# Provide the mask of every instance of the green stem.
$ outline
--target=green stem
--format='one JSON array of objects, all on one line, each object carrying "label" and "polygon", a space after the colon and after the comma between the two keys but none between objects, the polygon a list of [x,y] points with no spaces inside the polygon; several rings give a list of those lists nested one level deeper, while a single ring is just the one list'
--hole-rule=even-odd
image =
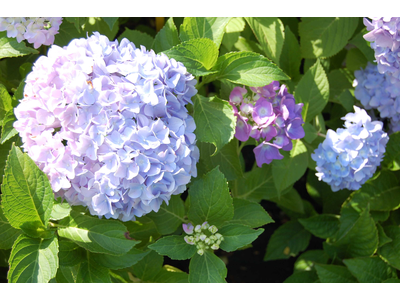
[{"label": "green stem", "polygon": [[326,135],[319,132],[318,131],[317,135],[322,137],[325,138],[326,138]]}]

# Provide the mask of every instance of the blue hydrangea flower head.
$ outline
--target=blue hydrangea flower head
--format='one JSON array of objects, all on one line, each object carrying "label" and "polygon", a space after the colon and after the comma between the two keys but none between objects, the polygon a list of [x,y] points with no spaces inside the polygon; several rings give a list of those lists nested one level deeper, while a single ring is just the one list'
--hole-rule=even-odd
[{"label": "blue hydrangea flower head", "polygon": [[171,196],[182,193],[193,176],[197,176],[196,164],[199,159],[199,151],[196,145],[195,123],[185,107],[197,92],[195,88],[196,80],[187,71],[183,64],[162,54],[158,55],[142,46],[138,48],[125,38],[121,42],[111,41],[105,36],[95,33],[91,37],[72,40],[69,45],[63,48],[53,45],[46,56],[41,56],[36,62],[31,73],[27,75],[23,99],[15,110],[17,120],[14,124],[22,139],[24,150],[48,176],[54,192],[72,205],[83,205],[88,207],[91,214],[124,221],[133,220],[152,211],[157,211],[163,202],[168,203]]},{"label": "blue hydrangea flower head", "polygon": [[390,122],[391,131],[399,131],[400,117],[400,80],[394,79],[391,75],[379,73],[377,65],[369,63],[365,69],[361,69],[354,72],[355,78],[353,85],[355,87],[354,96],[361,102],[365,109],[378,109],[381,118],[388,118]]},{"label": "blue hydrangea flower head", "polygon": [[357,190],[370,178],[371,178],[382,161],[388,139],[388,135],[382,129],[383,124],[379,121],[372,121],[369,115],[364,110],[354,106],[355,113],[349,113],[341,119],[345,120],[344,128],[340,128],[335,131],[328,129],[326,139],[322,142],[311,156],[317,164],[316,171],[316,175],[321,182],[321,180],[329,184],[334,192],[342,189]]},{"label": "blue hydrangea flower head", "polygon": [[381,74],[387,73],[395,79],[400,79],[400,31],[399,33],[400,25],[400,17],[370,17],[371,21],[364,17],[364,24],[369,32],[364,35],[365,40],[371,42],[371,47],[375,52],[375,57],[378,64],[378,69]]}]

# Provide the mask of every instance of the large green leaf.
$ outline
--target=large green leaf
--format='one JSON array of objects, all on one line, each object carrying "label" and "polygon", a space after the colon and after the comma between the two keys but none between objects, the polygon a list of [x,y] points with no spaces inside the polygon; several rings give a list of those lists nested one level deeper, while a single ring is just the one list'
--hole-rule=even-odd
[{"label": "large green leaf", "polygon": [[39,53],[39,51],[35,49],[26,46],[24,42],[18,43],[16,39],[14,38],[9,38],[7,37],[5,32],[1,32],[3,33],[0,33],[0,59],[10,57],[15,57],[22,56],[30,54],[35,54]]},{"label": "large green leaf", "polygon": [[168,265],[164,265],[160,272],[159,272],[153,280],[154,283],[188,283],[189,281],[188,277],[189,275],[187,273],[180,270],[174,267]]},{"label": "large green leaf", "polygon": [[213,253],[209,251],[205,251],[204,255],[201,256],[196,254],[191,260],[189,266],[189,283],[224,283],[227,275],[227,270],[225,265],[223,261]]},{"label": "large green leaf", "polygon": [[264,259],[265,261],[281,259],[286,259],[292,256],[296,256],[300,252],[305,250],[308,246],[311,235],[308,231],[304,229],[302,225],[297,221],[289,221],[281,226],[274,232],[269,241]]},{"label": "large green leaf", "polygon": [[16,241],[14,245],[9,259],[10,269],[8,273],[8,281],[14,283],[18,282],[21,283],[47,283],[48,281],[56,276],[57,270],[59,264],[58,259],[58,243],[56,235],[49,239],[32,238],[22,234]]},{"label": "large green leaf", "polygon": [[163,52],[170,58],[173,58],[177,61],[183,63],[189,72],[196,76],[203,76],[211,74],[217,72],[210,69],[216,64],[218,55],[218,49],[214,42],[207,38],[199,38],[184,42],[173,47]]},{"label": "large green leaf", "polygon": [[355,258],[342,260],[353,275],[357,278],[359,282],[364,283],[381,283],[388,279],[393,278],[397,278],[396,271],[378,257],[359,257]]},{"label": "large green leaf", "polygon": [[224,174],[228,181],[243,177],[243,172],[238,153],[238,146],[237,148],[238,140],[233,138],[229,143],[222,147],[222,148],[217,154],[213,155],[215,151],[215,147],[210,143],[206,143],[198,142],[197,145],[200,151],[200,161],[198,165],[198,172],[200,168],[204,168],[204,173],[209,171],[218,166],[223,174]]},{"label": "large green leaf", "polygon": [[248,226],[252,228],[260,227],[269,223],[275,222],[273,220],[260,204],[256,203],[247,200],[235,198],[233,199],[234,209],[234,215],[232,219],[227,223],[232,224],[239,224]]},{"label": "large green leaf", "polygon": [[365,209],[361,212],[351,207],[343,207],[341,212],[340,223],[340,227],[335,238],[331,241],[333,251],[339,258],[347,258],[361,256],[369,256],[375,253],[379,242],[377,229],[374,221],[370,214],[368,209]]},{"label": "large green leaf", "polygon": [[267,199],[270,201],[275,202],[278,206],[289,210],[297,214],[304,215],[305,213],[305,208],[304,201],[302,200],[300,195],[295,188],[291,188],[289,191],[277,198]]},{"label": "large green leaf", "polygon": [[155,37],[154,42],[152,48],[157,53],[167,50],[179,44],[180,42],[177,29],[175,25],[172,17],[170,17],[165,24],[163,28],[159,31]]},{"label": "large green leaf", "polygon": [[77,274],[76,283],[111,283],[110,273],[109,269],[106,268],[99,264],[93,259],[91,254],[87,252],[87,259],[82,261],[79,265],[79,270]]},{"label": "large green leaf", "polygon": [[158,212],[152,212],[146,215],[152,220],[153,220],[158,232],[163,235],[171,234],[171,233],[175,232],[178,227],[182,224],[185,211],[184,204],[179,195],[172,195],[168,205],[164,202],[160,207]]},{"label": "large green leaf", "polygon": [[[263,49],[267,57],[274,61],[275,63],[279,64],[281,54],[284,42],[285,35],[283,23],[276,17],[245,17],[246,20]],[[295,48],[291,50],[295,53]]]},{"label": "large green leaf", "polygon": [[394,210],[400,207],[400,186],[397,178],[392,172],[386,171],[381,171],[379,175],[376,179],[367,181],[361,188],[351,195],[350,202],[352,203],[356,203],[360,206],[365,207],[369,204],[371,210],[384,211]]},{"label": "large green leaf", "polygon": [[294,265],[294,273],[308,271],[314,270],[315,263],[324,264],[328,263],[329,257],[323,250],[317,250],[309,250],[301,254],[297,259]]},{"label": "large green leaf", "polygon": [[272,164],[272,174],[274,179],[274,183],[278,193],[278,197],[280,196],[281,192],[290,186],[303,176],[307,169],[308,163],[308,156],[307,149],[301,140],[293,140],[293,147],[290,152],[282,151],[284,158],[281,160],[274,160]]},{"label": "large green leaf", "polygon": [[70,215],[71,207],[67,201],[65,201],[62,203],[55,200],[50,217],[51,220],[60,220]]},{"label": "large green leaf", "polygon": [[142,45],[146,47],[147,50],[150,50],[153,44],[154,40],[155,39],[148,34],[137,30],[132,30],[128,28],[125,28],[124,32],[117,38],[120,42],[123,38],[127,38],[130,42],[134,43],[137,48],[138,48]]},{"label": "large green leaf", "polygon": [[220,247],[223,250],[227,252],[232,252],[253,242],[264,230],[262,228],[255,230],[247,226],[239,224],[228,224],[219,229],[219,233],[223,236],[224,240],[221,242]]},{"label": "large green leaf", "polygon": [[389,140],[386,146],[386,151],[384,156],[384,160],[382,164],[382,165],[387,166],[390,170],[395,171],[400,170],[400,132],[394,132],[396,133],[392,133],[389,137]]},{"label": "large green leaf", "polygon": [[294,96],[297,103],[304,103],[302,110],[302,116],[305,122],[311,121],[317,115],[322,112],[322,111],[328,102],[329,98],[329,83],[326,74],[321,64],[318,59],[317,61],[305,74],[301,79],[298,84],[296,88]]},{"label": "large green leaf", "polygon": [[13,145],[7,160],[2,187],[2,205],[4,214],[14,228],[21,229],[29,235],[40,236],[42,231],[46,230],[53,204],[54,198],[53,192],[49,181],[47,177],[26,154],[22,153],[21,150]]},{"label": "large green leaf", "polygon": [[124,224],[127,228],[129,232],[130,237],[137,240],[141,240],[143,242],[136,247],[140,247],[146,245],[149,241],[153,241],[160,237],[160,233],[157,230],[157,228],[155,224],[151,219],[146,216],[141,217],[136,220],[137,221],[124,222]]},{"label": "large green leaf", "polygon": [[77,278],[80,267],[80,264],[79,264],[72,266],[68,267],[64,266],[60,266],[58,270],[56,275],[56,279],[57,283],[75,283],[77,282]]},{"label": "large green leaf", "polygon": [[99,32],[103,35],[107,36],[109,40],[114,40],[117,33],[119,29],[118,23],[118,19],[114,24],[114,25],[112,29],[110,29],[109,25],[103,18],[97,17],[89,17],[87,18],[86,18],[85,22],[82,26],[82,32],[90,36],[95,32]]},{"label": "large green leaf", "polygon": [[216,168],[194,182],[189,190],[190,202],[190,207],[187,214],[190,221],[194,224],[201,224],[206,221],[211,225],[218,227],[226,221],[231,220],[234,214],[233,201],[230,195],[227,182],[223,174],[219,170],[217,166]]},{"label": "large green leaf", "polygon": [[198,141],[210,143],[216,146],[214,155],[218,153],[219,150],[231,140],[234,136],[236,122],[232,108],[227,101],[222,100],[217,97],[207,98],[197,94],[194,98],[194,111],[193,116],[196,123],[196,127],[195,134]]},{"label": "large green leaf", "polygon": [[325,238],[333,237],[339,229],[339,220],[338,216],[334,215],[325,214],[321,214],[305,219],[299,219],[299,221],[303,226],[306,229],[314,235],[320,238],[327,239]]},{"label": "large green leaf", "polygon": [[[82,30],[82,26],[86,20],[84,17],[85,20],[78,20],[77,19],[75,23],[66,22],[62,22],[59,29],[59,34],[55,35],[55,39],[54,44],[61,46],[65,46],[69,44],[73,39],[80,38],[84,38],[86,37],[86,33]],[[83,19],[81,18],[75,18],[78,19]],[[79,26],[79,30],[77,29]]]},{"label": "large green leaf", "polygon": [[302,18],[302,20],[299,24],[299,28],[300,40],[302,55],[305,58],[317,58],[319,57],[324,58],[332,56],[339,52],[347,43],[352,36],[357,27],[359,20],[358,18],[336,17],[311,17],[309,18]]},{"label": "large green leaf", "polygon": [[102,266],[113,270],[127,268],[133,266],[146,256],[150,251],[144,251],[134,248],[133,248],[126,253],[118,256],[106,254],[95,253],[91,253],[90,255],[94,262],[98,263]]},{"label": "large green leaf", "polygon": [[220,45],[227,25],[231,18],[223,17],[186,17],[183,22],[180,28],[180,39],[183,41],[188,41],[193,39],[202,38],[208,38],[214,42],[218,49]]},{"label": "large green leaf", "polygon": [[190,258],[197,253],[197,249],[194,245],[190,245],[186,243],[183,236],[173,235],[167,236],[162,238],[158,240],[153,244],[149,245],[149,248],[155,251],[161,255],[165,255],[175,260],[185,260]]},{"label": "large green leaf", "polygon": [[365,27],[361,32],[357,33],[349,42],[349,44],[351,44],[357,47],[364,55],[367,59],[369,61],[373,63],[375,59],[374,54],[374,50],[370,47],[370,43],[363,38],[363,35],[367,33],[368,31]]},{"label": "large green leaf", "polygon": [[381,257],[392,266],[399,270],[400,270],[400,255],[399,257],[400,249],[400,229],[398,226],[392,225],[390,226],[386,226],[384,227],[384,231],[387,235],[388,237],[392,239],[392,242],[387,243],[380,248],[379,248],[378,252]]},{"label": "large green leaf", "polygon": [[285,283],[313,283],[320,282],[320,281],[317,274],[315,270],[311,271],[304,271],[295,273],[288,277],[284,282]]},{"label": "large green leaf", "polygon": [[2,126],[3,122],[3,120],[5,117],[8,111],[9,111],[13,108],[12,103],[12,99],[8,92],[6,88],[3,84],[0,84],[0,126]]},{"label": "large green leaf", "polygon": [[292,80],[296,80],[299,78],[300,74],[301,57],[300,46],[298,41],[295,35],[293,34],[287,25],[285,28],[285,38],[282,50],[280,57],[279,64],[282,70],[292,78]]},{"label": "large green leaf", "polygon": [[238,198],[244,199],[252,201],[259,201],[263,199],[271,199],[277,197],[278,194],[273,180],[272,169],[272,165],[263,164],[262,168],[255,167],[251,172],[246,172],[243,179],[241,178],[234,181],[230,182],[232,195],[233,197]]},{"label": "large green leaf", "polygon": [[0,249],[10,249],[13,245],[15,241],[21,233],[21,230],[16,229],[11,226],[5,216],[0,206]]},{"label": "large green leaf", "polygon": [[61,226],[58,230],[59,235],[73,241],[80,246],[92,252],[119,255],[126,253],[135,245],[140,242],[129,239],[127,239],[125,233],[129,230],[121,223],[114,220],[103,220],[95,217],[87,216],[73,210],[72,210],[69,218],[66,218],[60,221]]},{"label": "large green leaf", "polygon": [[346,267],[342,266],[334,265],[330,265],[318,264],[314,266],[316,270],[321,283],[356,283],[357,281]]},{"label": "large green leaf", "polygon": [[152,282],[153,280],[159,273],[162,269],[163,261],[163,256],[161,256],[154,251],[150,251],[150,253],[148,254],[136,264],[134,265],[130,268],[133,272],[133,273],[136,277],[141,279],[142,282]]},{"label": "large green leaf", "polygon": [[6,141],[10,139],[14,136],[18,134],[17,130],[13,127],[13,124],[16,120],[13,110],[14,109],[12,109],[8,111],[4,117],[3,123],[2,126],[0,143],[2,144],[6,142]]},{"label": "large green leaf", "polygon": [[244,52],[231,52],[219,57],[213,70],[217,71],[219,72],[212,77],[219,80],[226,80],[238,84],[256,87],[267,85],[276,80],[288,80],[289,78],[280,68],[263,56],[252,52],[242,51]]},{"label": "large green leaf", "polygon": [[102,17],[102,19],[106,22],[109,27],[110,30],[112,30],[118,19],[118,17]]},{"label": "large green leaf", "polygon": [[60,237],[59,242],[59,254],[58,252],[59,262],[60,266],[70,267],[78,264],[84,260],[86,256],[86,251],[75,243],[69,240]]}]

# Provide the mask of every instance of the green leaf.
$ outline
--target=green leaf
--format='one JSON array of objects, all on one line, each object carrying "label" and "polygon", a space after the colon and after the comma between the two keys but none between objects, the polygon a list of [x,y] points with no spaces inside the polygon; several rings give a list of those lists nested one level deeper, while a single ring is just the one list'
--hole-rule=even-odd
[{"label": "green leaf", "polygon": [[360,69],[361,68],[365,68],[367,65],[368,60],[367,59],[359,49],[355,48],[348,50],[346,57],[346,67],[352,72],[353,72]]},{"label": "green leaf", "polygon": [[359,282],[364,283],[381,283],[388,279],[393,278],[397,278],[396,271],[378,257],[357,257],[359,258],[347,259],[343,260],[344,263],[348,268],[354,277],[355,276]]},{"label": "green leaf", "polygon": [[129,232],[130,237],[143,242],[136,247],[141,247],[148,243],[148,242],[153,241],[160,237],[160,233],[158,232],[155,224],[151,219],[146,216],[141,217],[136,220],[137,221],[124,222],[124,224],[127,228]]},{"label": "green leaf", "polygon": [[378,246],[379,248],[388,243],[392,242],[393,240],[387,236],[382,226],[378,223],[376,225],[377,227],[379,239],[379,244]]},{"label": "green leaf", "polygon": [[357,47],[364,55],[367,59],[369,61],[373,63],[375,59],[374,54],[374,50],[370,47],[370,43],[363,38],[363,35],[367,33],[368,32],[366,28],[364,28],[361,32],[357,33],[349,42],[349,44],[351,44]]},{"label": "green leaf", "polygon": [[14,143],[20,143],[20,139],[19,136],[14,136],[14,137],[7,141],[3,144],[0,144],[0,183],[2,183],[3,179],[4,172],[6,164],[7,158]]},{"label": "green leaf", "polygon": [[51,220],[60,220],[70,215],[71,207],[68,202],[64,201],[65,202],[61,203],[55,200],[55,202],[52,209],[50,217]]},{"label": "green leaf", "polygon": [[[329,97],[332,102],[340,103],[340,97],[343,92],[349,89],[352,89],[352,84],[354,79],[354,75],[352,71],[351,73],[348,68],[343,68],[339,69],[336,69],[332,71],[327,75],[329,83]],[[350,110],[353,111],[353,107],[351,107]]]},{"label": "green leaf", "polygon": [[227,275],[227,270],[225,265],[223,261],[212,252],[206,251],[203,256],[196,255],[190,260],[189,269],[189,283],[225,283],[225,279]]},{"label": "green leaf", "polygon": [[294,34],[293,34],[288,26],[285,26],[285,38],[281,54],[280,56],[279,65],[284,72],[294,80],[297,80],[300,76],[301,55],[299,42]]},{"label": "green leaf", "polygon": [[167,236],[162,238],[158,240],[153,244],[149,245],[149,248],[155,251],[161,255],[165,255],[175,260],[185,260],[191,258],[197,252],[197,248],[193,245],[190,245],[186,243],[183,236],[171,235],[173,236]]},{"label": "green leaf", "polygon": [[370,256],[375,253],[378,246],[378,234],[374,220],[370,215],[368,208],[360,212],[351,207],[343,207],[342,210],[340,220],[340,228],[332,244],[336,249],[337,255],[342,258],[347,258],[361,256]]},{"label": "green leaf", "polygon": [[99,32],[103,35],[107,36],[109,40],[114,40],[119,28],[117,20],[114,24],[114,26],[111,30],[108,25],[103,18],[97,17],[89,17],[85,19],[85,23],[82,25],[82,29],[86,36],[86,32],[90,37],[94,32]]},{"label": "green leaf", "polygon": [[316,263],[322,264],[326,264],[329,260],[329,256],[322,250],[308,250],[300,255],[297,259],[294,265],[294,273],[298,273],[299,272],[303,274],[304,271],[310,271],[314,270],[314,267]]},{"label": "green leaf", "polygon": [[123,38],[126,38],[131,42],[135,44],[135,46],[139,48],[141,45],[145,46],[147,50],[150,50],[153,44],[154,40],[155,39],[146,33],[136,30],[132,30],[127,28],[126,27],[124,31],[118,38],[118,39],[120,43]]},{"label": "green leaf", "polygon": [[210,143],[216,146],[214,155],[218,153],[220,149],[230,141],[234,136],[236,122],[232,108],[227,101],[222,100],[217,97],[207,98],[197,94],[194,98],[194,111],[193,115],[196,125],[195,133],[198,141]]},{"label": "green leaf", "polygon": [[172,17],[170,17],[165,24],[163,28],[159,31],[155,37],[154,42],[152,46],[152,49],[157,53],[167,50],[179,44],[180,42],[177,29],[175,25]]},{"label": "green leaf", "polygon": [[311,235],[308,231],[304,229],[302,225],[297,221],[289,221],[281,226],[274,232],[269,241],[264,259],[265,261],[281,259],[286,259],[292,256],[296,256],[300,252],[305,250],[308,246]]},{"label": "green leaf", "polygon": [[[246,20],[263,49],[267,57],[274,61],[274,62],[278,64],[282,50],[285,36],[283,23],[279,19],[275,17],[245,17]],[[292,50],[294,53],[295,51],[293,48]]]},{"label": "green leaf", "polygon": [[175,46],[172,48],[163,52],[170,58],[173,58],[177,61],[183,63],[187,70],[195,76],[203,76],[211,74],[217,72],[210,69],[216,64],[218,55],[218,49],[214,42],[207,38],[200,38],[184,42]]},{"label": "green leaf", "polygon": [[307,230],[314,235],[320,238],[325,239],[334,236],[339,229],[339,220],[338,216],[334,215],[325,214],[321,214],[305,219],[299,219],[299,221],[303,226]]},{"label": "green leaf", "polygon": [[[11,251],[11,249],[5,250],[0,249],[0,267],[4,267],[8,268],[9,266],[8,261]],[[2,277],[5,279],[6,277],[7,276]]]},{"label": "green leaf", "polygon": [[7,160],[3,182],[1,189],[3,194],[2,197],[2,205],[4,214],[14,228],[21,229],[29,235],[40,236],[42,230],[46,230],[53,204],[54,198],[53,192],[49,181],[47,177],[26,154],[22,153],[21,150],[13,145]]},{"label": "green leaf", "polygon": [[304,203],[304,202],[298,192],[293,188],[291,188],[288,192],[278,198],[268,199],[270,201],[277,203],[279,207],[282,207],[290,210],[296,213],[301,215],[305,214]]},{"label": "green leaf", "polygon": [[200,151],[200,162],[197,167],[200,168],[200,164],[205,170],[203,171],[207,172],[218,166],[223,174],[224,174],[228,181],[243,177],[243,173],[238,153],[238,146],[237,148],[238,140],[233,138],[229,143],[222,147],[222,148],[217,154],[213,155],[215,151],[215,147],[211,144],[207,143],[198,142],[197,145]]},{"label": "green leaf", "polygon": [[230,20],[226,27],[225,33],[222,40],[222,44],[225,48],[226,46],[227,51],[231,51],[235,44],[238,40],[241,33],[245,27],[246,24],[242,17],[235,17]]},{"label": "green leaf", "polygon": [[74,24],[77,31],[80,32],[81,32],[82,28],[82,26],[86,21],[87,18],[85,17],[65,17],[65,19],[69,22]]},{"label": "green leaf", "polygon": [[355,98],[354,97],[349,90],[344,90],[339,96],[339,101],[346,110],[347,112],[351,112],[353,111],[353,107],[355,102]]},{"label": "green leaf", "polygon": [[153,220],[158,232],[163,235],[171,234],[171,233],[175,232],[178,227],[182,224],[185,211],[184,204],[179,195],[172,195],[168,205],[164,201],[160,208],[158,212],[152,212],[146,215],[148,217]]},{"label": "green leaf", "polygon": [[242,51],[244,52],[231,52],[219,57],[213,70],[218,71],[218,74],[214,75],[217,80],[226,80],[235,83],[249,86],[258,87],[267,85],[276,80],[286,80],[290,79],[284,72],[273,63],[261,55],[251,52]]},{"label": "green leaf", "polygon": [[400,170],[400,132],[396,132],[389,135],[389,140],[386,146],[386,153],[385,151],[384,159],[382,165],[387,166],[389,170],[394,171]]},{"label": "green leaf", "polygon": [[215,17],[186,17],[183,22],[180,28],[180,38],[183,42],[199,38],[208,38],[214,42],[218,49],[220,45],[227,25],[231,18]]},{"label": "green leaf", "polygon": [[102,19],[106,22],[109,27],[110,30],[112,30],[118,19],[118,17],[102,17]]},{"label": "green leaf", "polygon": [[80,246],[91,252],[119,255],[126,253],[135,245],[139,243],[138,241],[134,241],[126,238],[125,233],[127,232],[127,228],[121,223],[117,221],[100,219],[95,217],[87,216],[72,210],[69,217],[60,221],[61,226],[58,230],[58,235],[73,241]]},{"label": "green leaf", "polygon": [[8,111],[12,110],[13,106],[12,105],[12,99],[8,92],[6,88],[3,84],[0,84],[0,126],[3,126],[3,121]]},{"label": "green leaf", "polygon": [[59,244],[59,254],[58,252],[59,262],[60,266],[69,267],[73,266],[78,264],[84,260],[86,256],[86,251],[73,242],[69,240],[61,238],[60,237]]},{"label": "green leaf", "polygon": [[311,271],[307,271],[299,272],[293,274],[287,278],[284,282],[285,283],[313,283],[320,282],[317,274],[315,270]]},{"label": "green leaf", "polygon": [[232,219],[227,224],[240,224],[248,226],[254,228],[260,227],[269,223],[273,223],[274,221],[261,205],[247,200],[235,198],[233,199],[234,209],[234,215]]},{"label": "green leaf", "polygon": [[[82,18],[85,19],[85,20],[77,20],[75,24],[68,22],[62,22],[59,29],[59,33],[55,35],[55,40],[54,44],[58,45],[59,46],[65,46],[69,44],[71,40],[78,38],[86,38],[86,34],[87,33],[82,30],[82,26],[86,20],[86,18]],[[81,18],[76,18],[79,19],[83,19]]]},{"label": "green leaf", "polygon": [[190,202],[190,207],[187,214],[190,221],[194,224],[201,224],[206,221],[211,225],[218,227],[226,221],[231,220],[234,214],[233,201],[230,195],[227,182],[223,174],[219,170],[217,166],[216,168],[209,172],[201,178],[193,182],[189,190]]},{"label": "green leaf", "polygon": [[274,183],[278,193],[278,197],[280,196],[281,192],[301,178],[304,174],[307,169],[308,163],[308,156],[307,149],[303,143],[299,140],[293,140],[293,147],[290,152],[284,151],[282,153],[285,157],[281,160],[274,160],[272,164],[272,174],[274,179]]},{"label": "green leaf", "polygon": [[188,283],[188,276],[189,276],[186,272],[182,272],[182,271],[174,267],[168,265],[164,265],[160,272],[159,272],[153,280],[154,283]]},{"label": "green leaf", "polygon": [[14,245],[9,259],[10,267],[8,274],[8,279],[10,283],[46,283],[51,279],[55,277],[59,263],[58,262],[58,242],[55,236],[49,239],[32,238],[25,235],[21,234],[16,241]]},{"label": "green leaf", "polygon": [[224,240],[221,242],[220,247],[223,250],[227,252],[232,252],[253,242],[264,230],[262,228],[255,230],[247,226],[239,224],[228,224],[219,229],[219,233],[223,236]]},{"label": "green leaf", "polygon": [[104,267],[115,270],[117,269],[121,269],[130,267],[136,264],[148,254],[149,254],[149,251],[144,251],[134,248],[133,248],[125,254],[118,256],[106,254],[92,253],[91,258],[95,263],[99,264]]},{"label": "green leaf", "polygon": [[304,125],[303,123],[303,128],[305,132],[305,135],[304,140],[308,143],[312,143],[318,135],[318,131],[317,130],[314,126],[309,123],[305,123]]},{"label": "green leaf", "polygon": [[161,268],[163,264],[163,256],[158,255],[155,251],[150,251],[150,253],[148,254],[136,264],[131,267],[131,271],[132,270],[134,275],[142,280],[142,282],[152,282],[152,281],[158,274],[161,270]]},{"label": "green leaf", "polygon": [[332,56],[339,52],[346,45],[356,29],[359,21],[359,18],[333,17],[313,17],[309,18],[303,18],[299,25],[300,42],[302,55],[305,58],[316,58],[320,57],[325,58]]},{"label": "green leaf", "polygon": [[296,88],[294,96],[297,103],[304,103],[302,111],[302,116],[305,122],[310,122],[317,115],[322,112],[322,111],[328,102],[329,98],[329,83],[326,74],[321,64],[318,60],[306,73],[301,79],[298,84]]},{"label": "green leaf", "polygon": [[79,269],[76,280],[76,283],[111,283],[110,273],[109,269],[105,268],[92,259],[92,255],[87,251],[87,259],[81,262],[79,266]]},{"label": "green leaf", "polygon": [[386,226],[384,227],[384,231],[389,238],[392,239],[392,242],[387,243],[377,250],[380,256],[380,257],[390,264],[392,266],[399,270],[400,270],[400,255],[399,257],[400,249],[400,229],[398,226],[392,225],[390,226]]},{"label": "green leaf", "polygon": [[371,210],[384,211],[394,210],[400,207],[400,188],[397,177],[391,172],[387,171],[381,171],[378,177],[373,180],[367,181],[362,187],[351,195],[350,202],[359,205],[357,206],[365,207],[369,204]]},{"label": "green leaf", "polygon": [[75,283],[77,282],[77,278],[80,266],[80,264],[70,267],[60,266],[58,270],[56,275],[56,279],[57,283]]},{"label": "green leaf", "polygon": [[6,219],[2,210],[0,206],[0,249],[11,249],[15,241],[21,233],[21,231],[12,227],[9,223],[7,219]]},{"label": "green leaf", "polygon": [[318,264],[314,266],[316,270],[321,283],[356,283],[357,281],[346,267],[335,265],[328,265]]},{"label": "green leaf", "polygon": [[26,55],[31,54],[35,54],[39,53],[39,51],[32,48],[26,46],[24,42],[18,43],[16,39],[14,38],[9,38],[7,37],[5,32],[1,32],[3,33],[0,33],[0,59],[4,58],[13,57],[17,57]]}]

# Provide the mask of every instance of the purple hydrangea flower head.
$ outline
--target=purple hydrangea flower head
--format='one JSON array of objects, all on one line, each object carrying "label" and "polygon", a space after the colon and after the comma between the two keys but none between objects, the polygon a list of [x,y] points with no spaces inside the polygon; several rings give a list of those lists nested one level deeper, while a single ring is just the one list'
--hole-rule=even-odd
[{"label": "purple hydrangea flower head", "polygon": [[381,74],[387,73],[395,79],[400,79],[400,17],[372,17],[370,22],[367,18],[364,18],[364,24],[369,32],[364,35],[364,39],[372,43],[370,45],[375,52],[375,57],[378,64],[378,69]]},{"label": "purple hydrangea flower head", "polygon": [[355,78],[353,85],[355,87],[354,96],[361,102],[365,109],[378,109],[381,118],[387,118],[390,122],[390,127],[393,132],[400,131],[399,125],[400,123],[400,80],[394,78],[388,74],[383,74],[379,73],[377,65],[369,63],[365,69],[361,69],[354,72]]},{"label": "purple hydrangea flower head", "polygon": [[340,128],[335,131],[329,129],[327,133],[326,139],[322,142],[311,156],[317,164],[316,170],[317,170],[316,176],[321,180],[329,184],[334,192],[342,189],[357,190],[370,178],[372,177],[383,158],[385,148],[389,138],[387,134],[382,129],[383,124],[379,121],[371,121],[371,119],[365,110],[354,106],[355,113],[349,113],[341,119],[345,120],[344,128]]},{"label": "purple hydrangea flower head", "polygon": [[43,18],[45,17],[24,17],[8,18],[0,17],[0,31],[7,31],[7,37],[11,37],[16,38],[19,43],[26,39],[30,43],[34,44],[34,48],[38,48],[42,45],[53,45],[55,36],[58,32],[60,26],[62,22],[62,17]]},{"label": "purple hydrangea flower head", "polygon": [[138,48],[125,38],[119,43],[95,32],[91,37],[72,40],[64,49],[54,45],[49,49],[48,56],[41,56],[36,62],[31,73],[27,76],[24,97],[15,110],[17,120],[14,124],[22,139],[24,150],[48,176],[56,196],[65,199],[72,205],[83,205],[88,207],[91,214],[124,221],[133,220],[152,211],[157,211],[163,202],[168,203],[171,196],[182,193],[192,178],[197,176],[196,164],[199,159],[199,151],[196,145],[195,123],[185,107],[197,92],[195,88],[196,80],[187,71],[183,64],[162,54],[158,55],[142,46]]},{"label": "purple hydrangea flower head", "polygon": [[235,136],[240,141],[245,142],[251,137],[258,141],[259,145],[253,150],[255,154],[257,164],[260,168],[263,163],[269,164],[275,159],[281,159],[284,157],[278,150],[289,151],[292,149],[292,139],[302,139],[305,134],[302,125],[304,122],[301,115],[303,104],[296,104],[293,95],[288,93],[285,85],[280,85],[278,81],[273,81],[272,83],[263,87],[250,87],[250,91],[243,87],[235,87],[230,94],[229,101],[237,118],[237,122]]}]

